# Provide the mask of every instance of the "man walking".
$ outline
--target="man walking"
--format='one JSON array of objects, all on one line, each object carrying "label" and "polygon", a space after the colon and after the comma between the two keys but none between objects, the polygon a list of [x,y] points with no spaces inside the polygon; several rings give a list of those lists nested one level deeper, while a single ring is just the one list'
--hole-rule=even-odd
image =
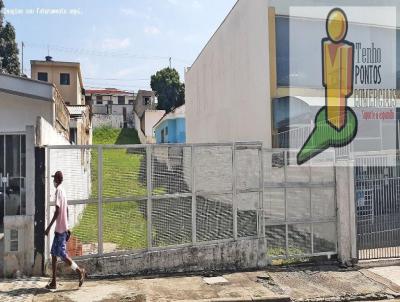
[{"label": "man walking", "polygon": [[56,221],[55,234],[51,249],[52,261],[52,281],[45,287],[48,289],[56,289],[56,283],[57,257],[59,257],[79,275],[79,288],[83,284],[86,273],[84,269],[79,268],[75,262],[66,254],[66,247],[67,237],[69,237],[68,222],[68,206],[65,191],[61,185],[63,181],[63,175],[61,171],[57,171],[54,176],[54,185],[56,189],[55,196],[56,209],[50,224],[45,231],[45,235],[48,236],[51,228]]}]

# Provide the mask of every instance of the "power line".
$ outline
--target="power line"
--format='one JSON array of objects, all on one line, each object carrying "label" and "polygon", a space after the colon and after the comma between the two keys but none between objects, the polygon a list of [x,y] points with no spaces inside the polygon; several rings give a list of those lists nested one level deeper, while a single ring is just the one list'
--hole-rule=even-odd
[{"label": "power line", "polygon": [[[24,42],[26,47],[45,49],[49,51],[63,52],[91,56],[97,56],[119,58],[129,58],[133,59],[154,60],[170,60],[170,56],[140,55],[132,53],[126,52],[116,52],[100,50],[89,49],[83,48],[75,48],[52,44],[45,45],[28,42]],[[172,58],[177,62],[185,63],[186,64],[190,64],[189,60],[180,58]]]},{"label": "power line", "polygon": [[109,78],[98,78],[88,77],[84,77],[85,80],[98,80],[115,81],[127,82],[134,81],[150,81],[150,78],[143,78],[131,79],[127,79]]}]

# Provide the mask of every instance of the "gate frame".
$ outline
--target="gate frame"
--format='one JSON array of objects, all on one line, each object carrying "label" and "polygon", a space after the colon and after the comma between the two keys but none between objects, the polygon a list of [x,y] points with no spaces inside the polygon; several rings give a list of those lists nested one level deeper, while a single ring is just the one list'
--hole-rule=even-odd
[{"label": "gate frame", "polygon": [[[50,150],[85,149],[98,150],[98,197],[94,199],[76,200],[69,201],[68,205],[91,204],[98,203],[98,254],[75,257],[79,260],[109,256],[117,256],[135,253],[165,250],[194,246],[202,246],[211,244],[235,242],[241,240],[260,239],[260,249],[259,253],[264,255],[265,260],[269,262],[273,259],[283,257],[270,257],[265,255],[268,248],[265,237],[264,198],[264,192],[269,187],[265,185],[263,152],[275,152],[284,151],[285,156],[284,171],[286,179],[287,152],[294,151],[289,149],[264,149],[261,142],[236,142],[234,143],[206,143],[198,144],[126,145],[66,145],[46,146],[46,210],[47,224],[50,219],[50,207],[55,205],[50,199]],[[197,242],[196,235],[196,197],[199,193],[196,189],[195,174],[196,176],[194,147],[232,147],[232,189],[228,191],[208,192],[202,195],[225,194],[232,194],[233,234],[233,238],[201,242]],[[133,198],[137,201],[147,201],[147,248],[103,254],[103,246],[102,203],[107,202],[116,202],[131,201]],[[137,197],[103,198],[102,194],[103,164],[103,149],[134,149],[142,149],[146,151],[147,191],[147,196],[139,198]],[[168,198],[169,197],[192,197],[192,239],[190,243],[161,247],[152,247],[152,224],[151,213],[153,200]],[[152,195],[152,151],[154,147],[190,147],[191,157],[191,180],[192,188],[190,193],[182,193],[159,195]],[[311,244],[311,254],[302,254],[301,257],[325,256],[329,258],[333,255],[338,254],[340,260],[344,263],[349,260],[346,255],[353,253],[347,249],[346,251],[340,248],[339,225],[339,215],[343,215],[339,210],[339,201],[337,197],[337,187],[336,162],[333,166],[335,178],[333,181],[335,202],[337,207],[336,217],[328,220],[324,219],[305,219],[295,221],[299,224],[310,224]],[[259,184],[257,189],[237,190],[237,168],[236,151],[242,148],[257,149],[260,167],[259,172]],[[237,211],[238,207],[237,198],[237,193],[259,193],[259,199],[257,210],[257,235],[238,238],[237,221]],[[334,222],[337,226],[335,251],[314,253],[313,240],[313,224],[321,222]],[[285,230],[286,251],[288,242],[288,225],[292,223],[286,219],[278,223],[269,225],[285,225]],[[50,236],[48,236],[46,247],[46,261],[49,256]],[[287,211],[287,199],[285,194],[285,214]],[[291,256],[286,253],[286,259]]]}]

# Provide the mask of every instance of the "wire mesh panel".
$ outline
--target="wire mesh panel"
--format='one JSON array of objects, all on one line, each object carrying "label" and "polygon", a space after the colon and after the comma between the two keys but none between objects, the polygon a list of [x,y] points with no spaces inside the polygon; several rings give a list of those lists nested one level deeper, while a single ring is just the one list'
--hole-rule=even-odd
[{"label": "wire mesh panel", "polygon": [[232,155],[232,146],[197,146],[194,150],[194,160],[195,170],[196,190],[202,192],[212,192],[231,191],[232,189],[233,174]]},{"label": "wire mesh panel", "polygon": [[311,178],[311,175],[310,162],[307,162],[301,165],[297,165],[297,151],[286,151],[286,177],[285,181],[289,183],[309,183]]},{"label": "wire mesh panel", "polygon": [[233,239],[233,213],[232,194],[224,194],[222,195],[200,195],[196,196],[196,218],[197,240],[198,242],[211,241],[225,239]]},{"label": "wire mesh panel", "polygon": [[263,205],[264,213],[264,218],[267,225],[270,222],[280,221],[284,221],[286,217],[285,208],[285,188],[266,188],[264,191],[264,196],[263,200],[264,206]]},{"label": "wire mesh panel", "polygon": [[287,216],[288,220],[302,220],[311,218],[311,211],[310,192],[310,188],[286,188],[287,212]]},{"label": "wire mesh panel", "polygon": [[241,149],[235,150],[236,162],[236,186],[238,190],[245,189],[259,188],[261,175],[260,174],[261,167],[260,166],[260,158],[259,149],[254,148],[250,149]]},{"label": "wire mesh panel", "polygon": [[311,214],[314,219],[335,219],[336,215],[335,191],[334,187],[319,187],[311,189],[311,196],[312,214]]},{"label": "wire mesh panel", "polygon": [[313,223],[313,253],[322,253],[336,251],[337,243],[336,222],[328,222],[324,223]]},{"label": "wire mesh panel", "polygon": [[185,198],[157,199],[152,201],[152,241],[153,246],[157,247],[170,246],[191,243],[192,239],[192,197],[187,197]]},{"label": "wire mesh panel", "polygon": [[68,206],[69,212],[69,224],[72,234],[70,241],[68,244],[68,251],[71,256],[81,256],[97,254],[98,252],[98,209],[97,204],[80,204],[78,205],[73,205]]},{"label": "wire mesh panel", "polygon": [[311,224],[295,224],[288,226],[288,255],[293,256],[297,255],[299,256],[311,254]]},{"label": "wire mesh panel", "polygon": [[[97,151],[89,148],[87,149],[50,149],[49,152],[49,168],[48,166],[49,175],[54,175],[56,171],[62,171],[64,177],[63,186],[68,200],[84,200],[92,198],[92,188],[97,188],[97,179],[96,174],[92,175],[93,167],[97,165]],[[54,196],[55,190],[53,186],[53,179],[49,177],[50,200],[54,201]]]},{"label": "wire mesh panel", "polygon": [[333,254],[337,252],[337,243],[336,228],[328,229],[335,225],[336,219],[335,181],[334,152],[329,152],[316,156],[309,162],[299,166],[297,162],[297,151],[285,150],[263,150],[264,179],[263,206],[265,229],[265,234],[267,242],[267,255],[273,259],[286,258],[305,258],[317,254]]},{"label": "wire mesh panel", "polygon": [[287,238],[286,233],[286,225],[267,225],[265,228],[265,233],[267,245],[267,255],[272,258],[281,258],[286,256],[287,255],[286,250],[286,242]]},{"label": "wire mesh panel", "polygon": [[192,172],[191,165],[191,147],[171,146],[155,146],[152,150],[152,180],[153,194],[156,195],[180,193],[186,193],[190,192]]},{"label": "wire mesh panel", "polygon": [[137,196],[147,196],[146,159],[146,152],[145,148],[139,147],[134,147],[130,148],[103,148],[103,158],[102,167],[103,173],[102,192],[103,198],[115,198]]},{"label": "wire mesh panel", "polygon": [[271,183],[285,183],[285,167],[286,155],[284,151],[279,151],[263,150],[262,154],[263,158],[263,173],[264,185]]},{"label": "wire mesh panel", "polygon": [[147,206],[146,201],[133,201],[114,202],[103,202],[102,208],[103,216],[102,222],[103,226],[103,253],[109,253],[133,250],[138,250],[147,248]]},{"label": "wire mesh panel", "polygon": [[257,236],[257,226],[258,228],[257,221],[258,221],[257,216],[259,206],[260,202],[260,195],[257,191],[256,193],[241,193],[237,195],[238,206],[237,213],[237,222],[238,238],[242,237]]}]

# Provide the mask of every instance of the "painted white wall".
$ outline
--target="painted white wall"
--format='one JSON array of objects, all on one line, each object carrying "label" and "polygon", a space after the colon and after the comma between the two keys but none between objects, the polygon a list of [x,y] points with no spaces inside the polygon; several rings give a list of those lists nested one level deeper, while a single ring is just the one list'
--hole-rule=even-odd
[{"label": "painted white wall", "polygon": [[57,132],[49,122],[47,121],[42,117],[37,117],[36,128],[36,145],[38,146],[55,145],[69,145],[70,143],[62,134]]},{"label": "painted white wall", "polygon": [[54,103],[51,101],[39,100],[11,94],[0,91],[0,132],[16,132],[25,131],[27,125],[36,125],[36,120],[38,116],[42,116],[48,123],[53,123],[53,109]]},{"label": "painted white wall", "polygon": [[203,50],[192,66],[185,74],[186,94],[186,113],[187,143],[241,141],[262,141],[266,147],[271,147],[271,106],[269,80],[268,27],[268,0],[239,0],[236,5]]},{"label": "painted white wall", "polygon": [[144,134],[141,129],[140,119],[135,111],[133,111],[134,127],[137,131],[139,139],[141,144],[146,144],[146,138]]},{"label": "painted white wall", "polygon": [[[145,136],[148,137],[154,137],[153,132],[153,128],[156,123],[164,116],[165,112],[164,110],[147,110],[145,113]],[[140,128],[140,123],[139,126]]]},{"label": "painted white wall", "polygon": [[47,83],[33,80],[26,78],[20,77],[4,74],[0,74],[0,87],[5,90],[12,91],[17,91],[21,93],[39,96],[39,97],[49,99],[53,98],[52,92],[53,94],[53,88],[52,84]]}]

